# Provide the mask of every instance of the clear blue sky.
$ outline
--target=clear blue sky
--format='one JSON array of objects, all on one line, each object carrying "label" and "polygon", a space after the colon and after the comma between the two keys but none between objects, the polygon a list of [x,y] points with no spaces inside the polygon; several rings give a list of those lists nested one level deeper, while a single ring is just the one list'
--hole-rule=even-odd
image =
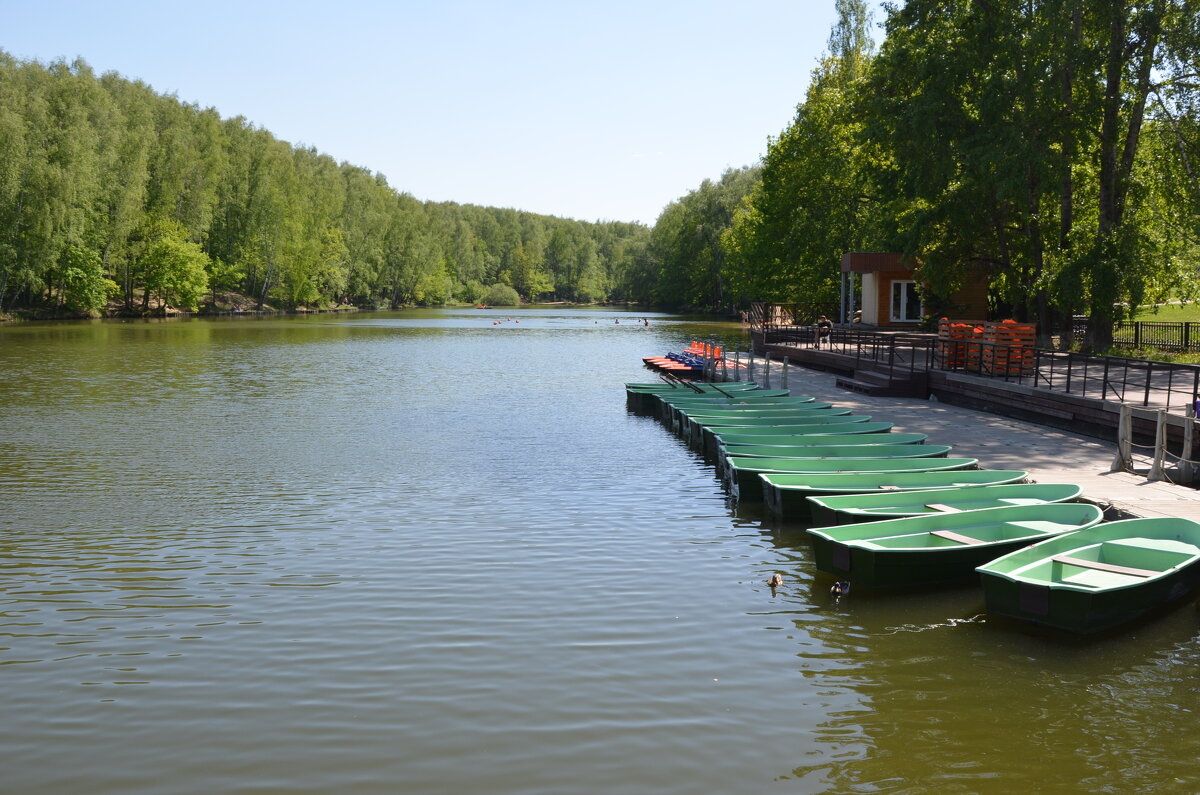
[{"label": "clear blue sky", "polygon": [[288,141],[385,174],[392,186],[422,199],[500,206],[591,221],[603,219],[653,222],[664,206],[727,169],[754,163],[791,119],[826,44],[834,18],[834,0],[610,0],[598,3],[448,0],[343,0],[337,3],[302,0],[211,0],[203,3],[160,0],[0,0],[0,48],[21,59],[84,58],[98,74],[112,70],[227,117],[240,115]]}]

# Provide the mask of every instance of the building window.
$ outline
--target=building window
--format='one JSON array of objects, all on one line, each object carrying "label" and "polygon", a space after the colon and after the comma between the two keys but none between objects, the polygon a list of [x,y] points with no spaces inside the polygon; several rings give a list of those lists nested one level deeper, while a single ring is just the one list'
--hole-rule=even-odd
[{"label": "building window", "polygon": [[892,281],[891,321],[895,322],[917,322],[921,319],[922,309],[915,281]]}]

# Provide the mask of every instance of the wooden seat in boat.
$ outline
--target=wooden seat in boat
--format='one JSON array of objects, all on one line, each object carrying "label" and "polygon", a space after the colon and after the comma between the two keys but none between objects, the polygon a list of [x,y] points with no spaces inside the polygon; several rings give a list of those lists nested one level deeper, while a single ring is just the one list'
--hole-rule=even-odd
[{"label": "wooden seat in boat", "polygon": [[932,530],[929,534],[958,542],[964,544],[981,544],[986,542],[979,539],[949,530]]},{"label": "wooden seat in boat", "polygon": [[1058,555],[1051,558],[1054,562],[1103,571],[1140,577],[1151,577],[1159,574],[1160,572],[1152,570],[1106,563],[1079,558],[1067,555]]}]

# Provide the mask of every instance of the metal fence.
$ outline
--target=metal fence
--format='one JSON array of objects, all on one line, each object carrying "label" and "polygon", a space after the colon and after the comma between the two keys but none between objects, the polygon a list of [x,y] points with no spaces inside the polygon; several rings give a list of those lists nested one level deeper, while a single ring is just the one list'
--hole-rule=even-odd
[{"label": "metal fence", "polygon": [[1114,323],[1113,341],[1115,346],[1136,348],[1149,347],[1177,351],[1200,351],[1200,323],[1187,322],[1129,321]]},{"label": "metal fence", "polygon": [[894,376],[931,370],[957,371],[1094,399],[1180,412],[1195,408],[1200,396],[1200,365],[1159,362],[971,340],[949,340],[930,335],[873,332],[835,327],[827,340],[819,341],[816,326],[791,326],[766,331],[764,341],[768,344],[786,344],[821,350],[847,357],[856,369],[869,365],[890,371]]},{"label": "metal fence", "polygon": [[[971,341],[940,341],[933,361],[936,369],[952,369],[1079,396],[1139,406],[1181,411],[1195,405],[1200,396],[1200,365],[1158,362],[1122,357],[1092,355],[1074,352],[1002,345]],[[948,346],[959,346],[960,358],[955,358]]]},{"label": "metal fence", "polygon": [[897,375],[927,371],[932,368],[936,340],[934,336],[905,333],[884,333],[837,327],[833,328],[829,336],[822,340],[815,325],[782,327],[766,330],[764,337],[765,344],[792,345],[815,348],[822,351],[852,358],[855,369],[870,365]]},{"label": "metal fence", "polygon": [[800,327],[806,324],[815,323],[820,316],[836,317],[836,305],[828,302],[785,303],[752,302],[747,319],[752,330],[758,332],[770,332]]}]

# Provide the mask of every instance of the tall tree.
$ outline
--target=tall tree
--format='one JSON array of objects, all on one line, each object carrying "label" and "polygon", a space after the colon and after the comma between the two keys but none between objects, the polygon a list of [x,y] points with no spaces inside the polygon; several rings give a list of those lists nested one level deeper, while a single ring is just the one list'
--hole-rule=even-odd
[{"label": "tall tree", "polygon": [[870,12],[864,0],[838,0],[838,21],[831,33],[828,52],[814,72],[804,101],[798,107],[794,121],[780,136],[769,141],[762,168],[761,182],[739,209],[723,244],[729,255],[729,277],[735,293],[749,297],[781,301],[830,301],[836,298],[840,257],[845,251],[860,249],[874,232],[870,216],[876,205],[865,172],[865,153],[858,139],[861,123],[854,115],[852,98],[871,61],[874,46],[869,34]]},{"label": "tall tree", "polygon": [[[1157,221],[1143,211],[1156,165],[1138,153],[1156,75],[1172,80],[1187,71],[1177,65],[1196,62],[1182,29],[1195,25],[1195,0],[1084,3],[1080,0],[911,0],[888,16],[888,34],[861,99],[868,143],[879,148],[875,177],[881,192],[894,197],[890,211],[902,249],[921,262],[920,276],[935,292],[948,290],[972,265],[988,268],[999,304],[1038,320],[1045,331],[1054,303],[1065,316],[1086,305],[1090,316],[1088,344],[1096,349],[1110,345],[1113,322],[1129,303],[1138,303],[1176,263],[1152,249]],[[1137,197],[1138,209],[1130,214],[1131,197]]]},{"label": "tall tree", "polygon": [[726,284],[727,275],[726,252],[722,239],[733,223],[735,210],[759,181],[758,167],[727,170],[717,183],[707,179],[697,188],[666,207],[650,233],[649,254],[657,269],[656,283],[651,297],[654,303],[674,308],[688,308],[712,311],[731,309],[735,297]]},{"label": "tall tree", "polygon": [[[352,298],[361,305],[431,303],[480,296],[486,284],[517,282],[528,298],[607,299],[614,284],[622,240],[645,237],[647,228],[636,224],[592,224],[497,208],[421,202],[392,188],[381,174],[334,160],[310,147],[294,147],[239,117],[223,121],[214,110],[192,106],[111,73],[98,79],[84,62],[23,63],[0,51],[0,310],[18,305],[90,313],[107,296],[110,278],[119,283],[127,311],[137,311],[156,295],[187,305],[199,279],[187,263],[203,264],[213,300],[234,289],[252,296],[259,306],[321,305]],[[172,284],[164,273],[184,271],[198,278]],[[548,265],[545,251],[552,235],[557,243],[554,263]],[[187,265],[162,271],[160,261]]]}]

